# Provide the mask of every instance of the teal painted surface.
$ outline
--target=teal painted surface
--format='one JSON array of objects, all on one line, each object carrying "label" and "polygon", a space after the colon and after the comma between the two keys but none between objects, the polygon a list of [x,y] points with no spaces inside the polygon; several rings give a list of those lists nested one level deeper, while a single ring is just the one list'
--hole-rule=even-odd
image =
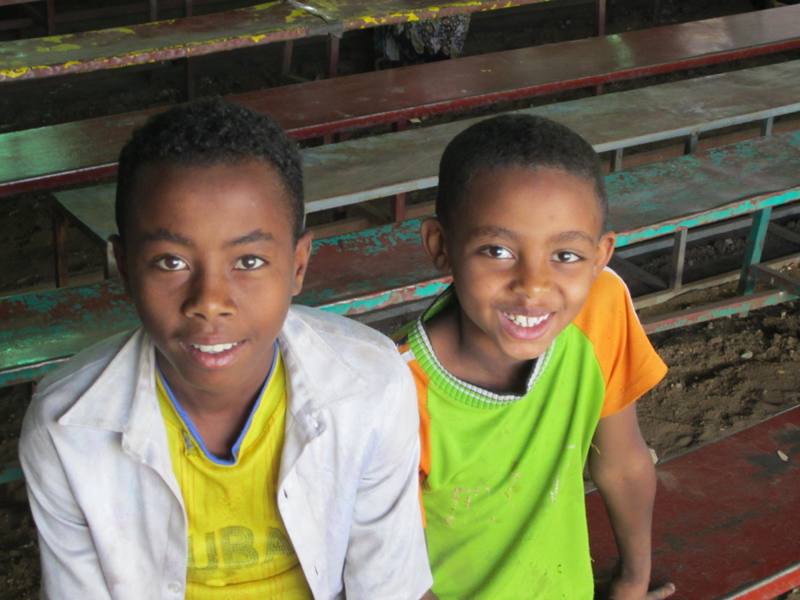
[{"label": "teal painted surface", "polygon": [[16,465],[12,466],[8,466],[0,470],[0,484],[4,484],[23,479],[23,473],[20,467]]},{"label": "teal painted surface", "polygon": [[750,267],[761,262],[762,253],[767,234],[767,230],[772,213],[772,207],[766,207],[754,213],[753,220],[747,240],[739,283],[739,294],[751,294],[755,287],[755,279],[750,272]]}]

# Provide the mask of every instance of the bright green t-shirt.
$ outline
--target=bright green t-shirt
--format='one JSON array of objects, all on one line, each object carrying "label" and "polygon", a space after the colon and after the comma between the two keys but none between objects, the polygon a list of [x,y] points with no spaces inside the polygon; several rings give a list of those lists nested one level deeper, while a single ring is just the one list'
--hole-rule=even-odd
[{"label": "bright green t-shirt", "polygon": [[610,271],[599,277],[581,314],[534,364],[524,396],[496,394],[455,378],[438,362],[425,332],[424,321],[455,299],[447,292],[419,320],[402,348],[415,376],[420,403],[422,452],[421,469],[423,503],[429,554],[434,577],[433,590],[441,600],[479,598],[495,600],[526,598],[578,599],[594,597],[584,499],[583,469],[599,418],[622,409],[661,379],[667,370],[650,345],[638,321],[623,283]]}]

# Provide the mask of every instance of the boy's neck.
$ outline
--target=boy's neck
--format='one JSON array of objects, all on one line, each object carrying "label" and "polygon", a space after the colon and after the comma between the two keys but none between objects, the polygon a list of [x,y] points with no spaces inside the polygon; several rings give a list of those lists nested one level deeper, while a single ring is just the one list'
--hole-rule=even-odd
[{"label": "boy's neck", "polygon": [[501,394],[512,394],[521,395],[526,393],[529,379],[535,360],[513,361],[506,356],[487,348],[488,344],[475,343],[476,336],[470,331],[470,324],[456,304],[441,311],[425,323],[425,329],[437,359],[445,369],[457,378],[486,390]]},{"label": "boy's neck", "polygon": [[174,371],[166,361],[157,355],[157,363],[174,396],[191,420],[209,451],[220,458],[230,456],[232,448],[239,436],[263,387],[268,373],[260,373],[261,380],[254,378],[250,381],[243,382],[234,389],[226,390],[217,393],[193,387]]}]

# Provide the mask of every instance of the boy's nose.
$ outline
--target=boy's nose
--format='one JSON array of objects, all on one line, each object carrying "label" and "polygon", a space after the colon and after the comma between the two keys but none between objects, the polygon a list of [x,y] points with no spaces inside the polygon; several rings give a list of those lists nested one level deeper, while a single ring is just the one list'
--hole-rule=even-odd
[{"label": "boy's nose", "polygon": [[236,308],[231,296],[227,280],[224,276],[216,276],[210,273],[198,273],[194,278],[191,284],[191,291],[183,305],[184,316],[199,318],[210,321],[220,317],[231,316],[235,314]]},{"label": "boy's nose", "polygon": [[533,297],[552,290],[552,275],[549,261],[543,261],[521,261],[518,267],[517,277],[515,279],[515,286],[517,291],[529,297]]}]

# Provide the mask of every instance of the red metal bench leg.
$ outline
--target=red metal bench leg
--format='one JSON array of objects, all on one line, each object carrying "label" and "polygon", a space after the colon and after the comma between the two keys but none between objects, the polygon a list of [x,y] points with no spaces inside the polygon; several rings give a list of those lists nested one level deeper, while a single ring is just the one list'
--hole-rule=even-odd
[{"label": "red metal bench leg", "polygon": [[328,77],[336,77],[338,70],[340,43],[340,36],[331,33],[328,37]]},{"label": "red metal bench leg", "polygon": [[55,283],[56,287],[62,287],[67,284],[68,276],[68,270],[66,248],[66,243],[68,222],[65,216],[61,211],[54,209],[52,214],[53,236],[54,260],[54,267]]},{"label": "red metal bench leg", "polygon": [[293,51],[293,40],[288,40],[284,43],[283,48],[282,63],[281,72],[284,77],[290,74],[291,68],[292,59]]},{"label": "red metal bench leg", "polygon": [[55,6],[54,4],[55,0],[46,0],[46,27],[49,36],[55,34]]},{"label": "red metal bench leg", "polygon": [[606,23],[606,0],[597,0],[597,35],[601,36],[605,35]]}]

